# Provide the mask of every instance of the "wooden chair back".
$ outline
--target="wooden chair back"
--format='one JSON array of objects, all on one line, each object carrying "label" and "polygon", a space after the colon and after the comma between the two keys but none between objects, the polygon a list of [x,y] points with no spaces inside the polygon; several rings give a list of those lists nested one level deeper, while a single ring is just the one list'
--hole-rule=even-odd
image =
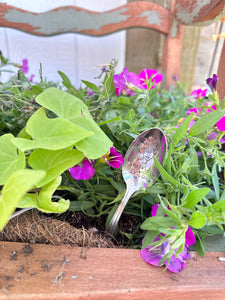
[{"label": "wooden chair back", "polygon": [[[164,76],[163,86],[168,89],[176,76],[179,78],[180,71],[182,44],[183,25],[192,25],[198,23],[212,22],[218,19],[224,15],[225,7],[225,1],[217,0],[201,1],[195,0],[191,1],[183,0],[172,0],[167,2],[169,7],[164,7],[148,1],[135,1],[119,7],[115,9],[103,12],[95,12],[74,6],[62,6],[43,13],[35,13],[11,6],[5,3],[0,3],[0,27],[8,27],[23,31],[34,35],[49,36],[70,32],[71,33],[77,33],[94,36],[99,36],[106,35],[121,30],[137,27],[151,28],[156,30],[165,35],[163,47],[161,70]],[[223,72],[219,67],[219,72],[223,77]]]}]

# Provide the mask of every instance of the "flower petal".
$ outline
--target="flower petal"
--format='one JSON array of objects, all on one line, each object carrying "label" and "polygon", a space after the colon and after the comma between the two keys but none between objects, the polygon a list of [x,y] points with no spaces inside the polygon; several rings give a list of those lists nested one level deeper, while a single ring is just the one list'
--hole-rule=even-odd
[{"label": "flower petal", "polygon": [[216,87],[218,80],[218,78],[216,74],[215,75],[214,73],[212,78],[208,78],[206,81],[209,86],[210,87],[212,91],[216,91]]},{"label": "flower petal", "polygon": [[122,155],[118,152],[116,150],[113,146],[112,148],[111,146],[109,154],[103,156],[106,162],[111,166],[115,168],[120,168],[120,166],[124,164],[124,160]]},{"label": "flower petal", "polygon": [[174,273],[177,273],[181,271],[185,268],[185,261],[189,259],[190,258],[190,254],[186,251],[188,251],[188,247],[186,246],[184,246],[184,248],[183,252],[177,255],[177,258],[174,253],[171,257],[171,258],[170,262],[168,266],[168,270],[169,270]]},{"label": "flower petal", "polygon": [[225,116],[223,116],[216,124],[216,126],[219,131],[225,131]]},{"label": "flower petal", "polygon": [[190,246],[195,244],[196,240],[195,236],[191,228],[189,226],[185,234],[185,244]]},{"label": "flower petal", "polygon": [[76,165],[73,167],[69,169],[71,176],[76,180],[88,180],[95,175],[95,170],[92,165],[94,165],[88,160],[83,160],[82,162],[82,166]]},{"label": "flower petal", "polygon": [[152,212],[151,213],[152,217],[156,216],[159,205],[158,203],[152,206]]}]

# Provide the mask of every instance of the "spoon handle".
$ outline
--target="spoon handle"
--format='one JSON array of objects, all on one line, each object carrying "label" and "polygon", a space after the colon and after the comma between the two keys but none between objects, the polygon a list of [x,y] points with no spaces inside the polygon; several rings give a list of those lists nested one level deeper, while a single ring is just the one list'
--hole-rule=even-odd
[{"label": "spoon handle", "polygon": [[132,195],[135,191],[136,190],[127,189],[125,194],[122,200],[114,214],[107,228],[106,227],[106,232],[112,235],[113,235],[115,231],[121,215],[128,201]]}]

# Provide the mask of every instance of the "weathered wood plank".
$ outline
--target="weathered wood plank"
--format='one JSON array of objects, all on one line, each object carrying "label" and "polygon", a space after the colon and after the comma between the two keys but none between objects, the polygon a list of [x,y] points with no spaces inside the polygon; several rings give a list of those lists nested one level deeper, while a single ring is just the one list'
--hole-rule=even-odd
[{"label": "weathered wood plank", "polygon": [[174,77],[180,78],[180,69],[182,50],[183,27],[182,25],[178,23],[176,19],[173,18],[173,14],[175,6],[176,1],[175,0],[171,0],[170,3],[170,9],[169,28],[169,32],[166,36],[163,45],[162,65],[161,68],[162,74],[164,75],[163,82],[163,87],[164,85],[167,89],[174,86],[175,84]]},{"label": "weathered wood plank", "polygon": [[[148,68],[149,69],[159,69],[161,62],[162,51],[161,50],[162,45],[163,37],[161,33],[154,30],[143,28],[134,28],[136,29],[127,30],[126,35],[126,54],[125,56],[126,60],[125,64],[129,71],[139,74],[141,70]],[[150,1],[156,3],[163,6],[164,0],[152,0]],[[128,4],[134,1],[132,0],[127,0]]]},{"label": "weathered wood plank", "polygon": [[0,26],[14,28],[36,35],[50,36],[52,35],[69,32],[98,36],[108,34],[120,30],[135,27],[141,27],[152,28],[166,34],[168,31],[168,18],[169,14],[168,10],[161,6],[154,3],[147,2],[141,1],[143,2],[130,3],[108,11],[98,13],[74,6],[69,6],[59,7],[49,11],[41,13],[37,13],[31,12],[2,3],[0,5]]},{"label": "weathered wood plank", "polygon": [[83,248],[71,248],[68,246],[58,246],[2,242],[0,242],[0,298],[9,300],[26,299],[86,299],[90,300],[95,299],[117,299],[121,300],[130,299],[140,299],[145,300],[162,298],[163,299],[178,299],[187,300],[196,298],[200,300],[215,299],[225,299],[225,271],[224,273],[225,262],[217,259],[225,255],[223,253],[207,253],[205,257],[201,258],[194,252],[192,252],[192,258],[188,261],[185,269],[180,273],[174,274],[167,271],[163,272],[163,268],[155,267],[147,264],[141,259],[139,250],[124,249],[94,248],[89,249]]},{"label": "weathered wood plank", "polygon": [[220,99],[222,101],[225,96],[225,40],[224,40],[219,63],[218,70],[217,74],[219,79],[218,81],[217,88]]},{"label": "weathered wood plank", "polygon": [[187,0],[176,0],[176,5],[174,11],[174,15],[181,24],[186,25],[191,25],[197,23],[202,23],[203,26],[206,21],[214,22],[220,18],[225,15],[225,1],[223,0],[206,0],[202,1],[194,0],[191,1]]}]

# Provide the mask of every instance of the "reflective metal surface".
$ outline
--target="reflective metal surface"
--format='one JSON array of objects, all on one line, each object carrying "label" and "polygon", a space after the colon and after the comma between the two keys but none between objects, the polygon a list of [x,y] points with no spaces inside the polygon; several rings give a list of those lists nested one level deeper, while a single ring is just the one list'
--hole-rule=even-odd
[{"label": "reflective metal surface", "polygon": [[166,139],[161,129],[157,128],[153,128],[144,132],[137,137],[131,144],[128,149],[124,158],[124,164],[122,168],[122,174],[127,186],[127,189],[125,195],[110,222],[106,230],[108,233],[112,234],[114,233],[120,217],[128,201],[132,195],[134,193],[142,190],[153,184],[155,180],[158,175],[158,170],[155,165],[153,157],[157,158],[157,159],[161,164],[165,156],[167,147],[166,144]]}]

